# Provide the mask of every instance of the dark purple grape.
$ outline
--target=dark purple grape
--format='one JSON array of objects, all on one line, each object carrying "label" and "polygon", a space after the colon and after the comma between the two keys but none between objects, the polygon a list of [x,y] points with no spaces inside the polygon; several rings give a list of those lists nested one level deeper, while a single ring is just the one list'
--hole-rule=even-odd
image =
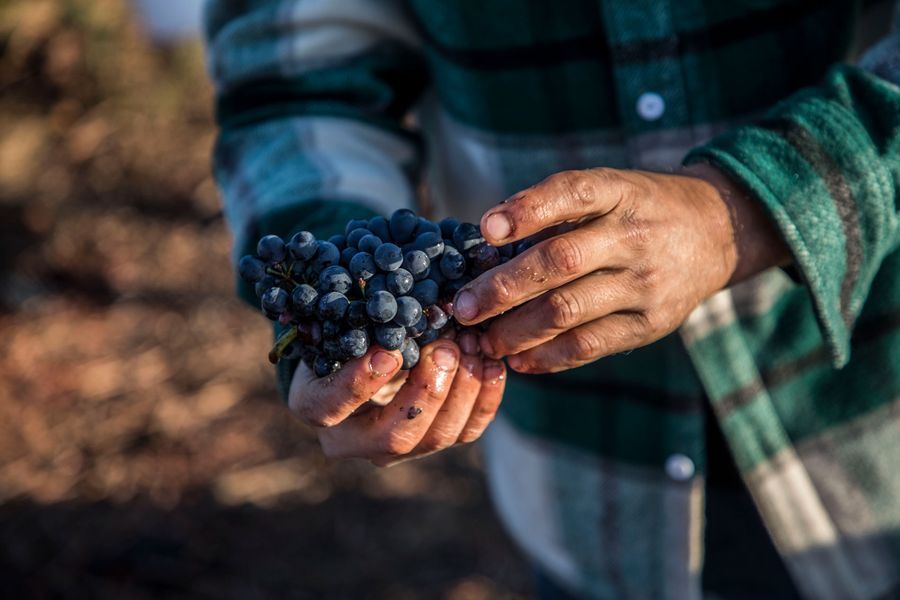
[{"label": "dark purple grape", "polygon": [[433,281],[440,287],[444,286],[447,281],[446,277],[443,274],[439,267],[431,268],[429,271],[428,279]]},{"label": "dark purple grape", "polygon": [[265,292],[271,288],[278,286],[278,281],[274,277],[270,275],[266,275],[254,285],[254,290],[258,298],[262,299],[261,298]]},{"label": "dark purple grape", "polygon": [[328,292],[320,297],[318,305],[318,316],[323,320],[339,320],[344,316],[349,306],[349,301],[345,295],[339,292]]},{"label": "dark purple grape", "polygon": [[413,276],[405,269],[401,268],[391,272],[386,275],[386,290],[396,296],[402,296],[408,293],[412,289],[414,282]]},{"label": "dark purple grape", "polygon": [[285,258],[287,250],[284,241],[278,235],[266,235],[259,240],[257,247],[257,256],[263,261],[270,264],[275,264],[281,262]]},{"label": "dark purple grape", "polygon": [[429,329],[440,330],[444,328],[449,321],[449,316],[437,305],[428,306],[424,311],[425,316],[426,314]]},{"label": "dark purple grape", "polygon": [[322,339],[334,339],[341,335],[343,328],[340,322],[333,320],[326,320],[321,322]]},{"label": "dark purple grape", "polygon": [[279,287],[272,287],[265,292],[261,298],[261,307],[267,316],[275,315],[276,317],[284,313],[287,309],[290,298],[289,294],[283,289]]},{"label": "dark purple grape", "polygon": [[407,328],[407,335],[412,338],[417,338],[423,334],[428,328],[428,319],[423,313],[419,320],[412,326]]},{"label": "dark purple grape", "polygon": [[301,231],[293,235],[288,245],[288,249],[292,257],[297,260],[307,261],[313,257],[317,250],[316,240],[312,233],[305,231]]},{"label": "dark purple grape", "polygon": [[338,361],[342,363],[349,360],[349,356],[346,355],[342,348],[339,340],[337,336],[333,337],[326,337],[323,341],[321,345],[324,355],[330,359]]},{"label": "dark purple grape", "polygon": [[354,281],[358,282],[361,279],[367,281],[377,274],[377,268],[372,256],[369,252],[358,251],[350,262],[350,273]]},{"label": "dark purple grape", "polygon": [[346,225],[344,234],[347,236],[353,231],[359,229],[367,229],[368,221],[361,219],[352,219]]},{"label": "dark purple grape", "polygon": [[391,323],[374,326],[374,335],[375,341],[378,345],[387,350],[397,350],[401,348],[406,338],[406,329]]},{"label": "dark purple grape", "polygon": [[439,290],[438,285],[432,280],[426,279],[416,283],[413,288],[410,295],[414,298],[419,301],[420,305],[425,306],[429,306],[437,303],[439,298]]},{"label": "dark purple grape", "polygon": [[440,337],[441,331],[434,329],[429,329],[421,335],[416,341],[420,347],[422,347],[435,341]]},{"label": "dark purple grape", "polygon": [[416,238],[415,245],[417,249],[422,251],[427,255],[429,259],[434,259],[442,254],[444,247],[444,242],[439,232],[427,231],[422,233]]},{"label": "dark purple grape", "polygon": [[393,295],[386,291],[377,291],[368,298],[367,305],[367,313],[372,321],[379,323],[385,323],[391,321],[397,313],[397,302]]},{"label": "dark purple grape", "polygon": [[405,328],[412,326],[422,317],[422,305],[414,298],[410,296],[404,296],[396,299],[397,309],[394,321]]},{"label": "dark purple grape", "polygon": [[406,243],[411,240],[418,224],[418,219],[415,213],[408,209],[399,209],[391,215],[389,223],[390,232],[394,242],[400,244]]},{"label": "dark purple grape", "polygon": [[392,243],[382,243],[376,250],[374,256],[374,260],[377,266],[382,270],[386,272],[392,272],[399,268],[402,264],[403,260],[403,256],[400,248]]},{"label": "dark purple grape", "polygon": [[420,250],[413,250],[405,254],[402,266],[413,276],[414,280],[418,281],[427,278],[430,267],[430,260],[426,254]]},{"label": "dark purple grape", "polygon": [[453,218],[445,218],[438,222],[438,225],[442,236],[445,240],[452,239],[454,231],[459,224],[459,221]]},{"label": "dark purple grape", "polygon": [[357,329],[365,327],[369,322],[366,307],[366,302],[362,300],[351,300],[345,319],[348,326],[352,328]]},{"label": "dark purple grape", "polygon": [[403,361],[401,369],[407,370],[415,367],[419,360],[420,356],[419,346],[415,340],[411,339],[406,339],[401,348],[400,348]]},{"label": "dark purple grape", "polygon": [[320,378],[329,376],[335,373],[340,369],[342,365],[340,361],[330,359],[323,355],[319,355],[315,360],[313,370],[315,375]]},{"label": "dark purple grape", "polygon": [[451,248],[445,248],[444,252],[439,264],[440,270],[445,277],[450,280],[458,279],[464,275],[467,265],[466,260],[458,250]]},{"label": "dark purple grape", "polygon": [[312,262],[312,266],[315,271],[320,272],[330,266],[339,264],[340,260],[340,252],[336,246],[330,242],[319,240],[317,242],[317,251],[315,257]]},{"label": "dark purple grape", "polygon": [[500,255],[498,249],[490,244],[485,243],[477,246],[470,250],[470,255],[472,263],[473,269],[482,272],[492,269],[500,264]]},{"label": "dark purple grape", "polygon": [[342,350],[344,354],[351,358],[358,358],[362,356],[368,351],[369,341],[366,331],[362,329],[352,329],[342,334],[339,341]]},{"label": "dark purple grape", "polygon": [[298,340],[307,346],[316,346],[322,341],[323,335],[322,326],[320,322],[316,320],[306,320],[298,322],[297,326]]},{"label": "dark purple grape", "polygon": [[453,239],[454,245],[460,252],[464,252],[476,246],[484,241],[479,228],[475,225],[470,223],[461,223],[456,229],[453,234]]},{"label": "dark purple grape", "polygon": [[374,255],[375,251],[382,245],[382,240],[378,237],[372,234],[367,234],[358,242],[357,248],[361,251]]},{"label": "dark purple grape", "polygon": [[377,292],[384,291],[387,289],[386,284],[386,275],[380,273],[365,282],[364,294],[367,299]]},{"label": "dark purple grape", "polygon": [[348,247],[358,248],[360,242],[365,236],[370,235],[370,233],[367,228],[363,227],[364,228],[355,229],[348,234],[346,241]]},{"label": "dark purple grape", "polygon": [[346,246],[346,237],[341,234],[337,234],[328,238],[328,241],[335,245],[339,250],[343,250]]},{"label": "dark purple grape", "polygon": [[266,264],[262,261],[250,255],[246,255],[241,258],[238,265],[238,272],[241,278],[248,282],[254,283],[259,281],[266,276]]},{"label": "dark purple grape", "polygon": [[339,292],[346,295],[352,287],[353,280],[352,280],[349,272],[343,267],[336,264],[326,268],[320,273],[319,282],[319,291],[323,293],[332,292]]},{"label": "dark purple grape", "polygon": [[340,264],[345,267],[349,269],[350,262],[352,259],[358,252],[356,248],[348,246],[341,250],[341,255]]},{"label": "dark purple grape", "polygon": [[382,216],[376,216],[368,221],[368,230],[385,242],[389,241],[391,237],[390,229],[388,220]]},{"label": "dark purple grape", "polygon": [[293,289],[291,298],[294,311],[300,316],[308,317],[314,315],[318,300],[318,291],[308,284],[299,284]]},{"label": "dark purple grape", "polygon": [[437,223],[435,223],[425,218],[420,216],[418,219],[418,223],[415,232],[416,237],[426,232],[432,232],[440,235],[440,228]]}]

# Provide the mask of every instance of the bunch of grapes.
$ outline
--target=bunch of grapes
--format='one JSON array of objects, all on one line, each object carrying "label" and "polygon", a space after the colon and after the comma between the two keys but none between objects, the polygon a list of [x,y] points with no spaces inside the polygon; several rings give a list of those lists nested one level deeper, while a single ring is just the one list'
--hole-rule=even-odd
[{"label": "bunch of grapes", "polygon": [[455,327],[452,302],[456,293],[476,276],[508,260],[524,247],[495,247],[485,242],[477,225],[446,219],[436,223],[401,208],[388,218],[379,216],[368,220],[350,220],[343,233],[322,241],[305,231],[297,233],[286,243],[278,236],[268,235],[259,240],[256,256],[244,256],[239,263],[240,277],[253,284],[265,316],[286,326],[269,355],[269,361],[302,358],[319,378],[333,374],[347,361],[363,356],[372,344],[401,352],[404,370],[418,363],[421,347],[437,339],[448,327]]}]

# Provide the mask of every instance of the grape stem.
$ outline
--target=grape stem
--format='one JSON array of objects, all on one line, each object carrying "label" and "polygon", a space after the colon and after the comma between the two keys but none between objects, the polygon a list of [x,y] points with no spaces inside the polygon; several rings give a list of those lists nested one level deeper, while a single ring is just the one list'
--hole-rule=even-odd
[{"label": "grape stem", "polygon": [[277,339],[268,356],[269,360],[272,364],[277,364],[283,355],[288,346],[298,338],[298,329],[296,326],[292,326],[281,334]]}]

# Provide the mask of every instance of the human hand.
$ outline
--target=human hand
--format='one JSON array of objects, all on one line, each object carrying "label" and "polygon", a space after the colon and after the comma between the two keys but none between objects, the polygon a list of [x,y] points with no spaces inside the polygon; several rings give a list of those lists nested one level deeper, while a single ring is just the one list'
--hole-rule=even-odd
[{"label": "human hand", "polygon": [[463,324],[473,324],[498,315],[481,339],[481,348],[488,357],[506,357],[511,369],[528,373],[555,372],[580,366],[604,356],[644,346],[674,331],[702,301],[731,283],[735,283],[770,266],[787,264],[791,258],[787,247],[759,205],[714,168],[700,164],[677,175],[607,169],[561,172],[515,195],[483,215],[480,228],[487,242],[496,245],[511,243],[548,230],[554,235],[468,284],[455,297],[455,318]]},{"label": "human hand", "polygon": [[502,362],[477,356],[478,342],[464,333],[457,344],[451,339],[441,339],[422,348],[419,363],[409,371],[400,372],[401,358],[399,352],[373,347],[363,357],[349,362],[333,376],[319,379],[302,363],[295,372],[289,394],[289,407],[299,418],[315,428],[325,455],[332,458],[365,458],[382,467],[438,451],[457,444],[476,441],[493,419],[500,403],[505,385],[505,368]]}]

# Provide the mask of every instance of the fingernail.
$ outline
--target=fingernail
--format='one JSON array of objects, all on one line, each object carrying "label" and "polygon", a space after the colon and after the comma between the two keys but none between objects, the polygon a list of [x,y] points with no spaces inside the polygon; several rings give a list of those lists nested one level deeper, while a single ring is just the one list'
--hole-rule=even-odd
[{"label": "fingernail", "polygon": [[471,333],[467,332],[459,335],[459,344],[463,352],[466,354],[473,355],[478,353],[478,345],[476,336]]},{"label": "fingernail", "polygon": [[478,311],[476,299],[475,295],[471,292],[467,290],[462,290],[457,296],[454,304],[455,314],[462,317],[464,319],[471,319],[477,316]]},{"label": "fingernail", "polygon": [[497,361],[485,361],[483,368],[483,378],[490,383],[495,384],[505,378],[502,364]]},{"label": "fingernail", "polygon": [[463,367],[471,377],[474,373],[477,365],[478,359],[472,356],[464,356],[461,361]]},{"label": "fingernail", "polygon": [[493,357],[494,355],[494,349],[487,335],[483,335],[480,340],[480,345],[482,350],[485,355]]},{"label": "fingernail", "polygon": [[514,370],[519,370],[523,365],[523,361],[518,355],[514,355],[507,358],[507,362],[510,368]]},{"label": "fingernail", "polygon": [[435,350],[432,355],[432,359],[439,368],[443,370],[451,370],[456,366],[457,356],[453,350],[445,347],[442,347]]},{"label": "fingernail", "polygon": [[493,238],[497,240],[501,240],[506,238],[510,235],[512,228],[509,218],[502,212],[491,214],[487,219],[485,225],[488,234]]},{"label": "fingernail", "polygon": [[379,376],[383,376],[394,371],[399,367],[399,363],[396,357],[391,353],[384,351],[378,351],[370,358],[370,368],[372,372]]}]

